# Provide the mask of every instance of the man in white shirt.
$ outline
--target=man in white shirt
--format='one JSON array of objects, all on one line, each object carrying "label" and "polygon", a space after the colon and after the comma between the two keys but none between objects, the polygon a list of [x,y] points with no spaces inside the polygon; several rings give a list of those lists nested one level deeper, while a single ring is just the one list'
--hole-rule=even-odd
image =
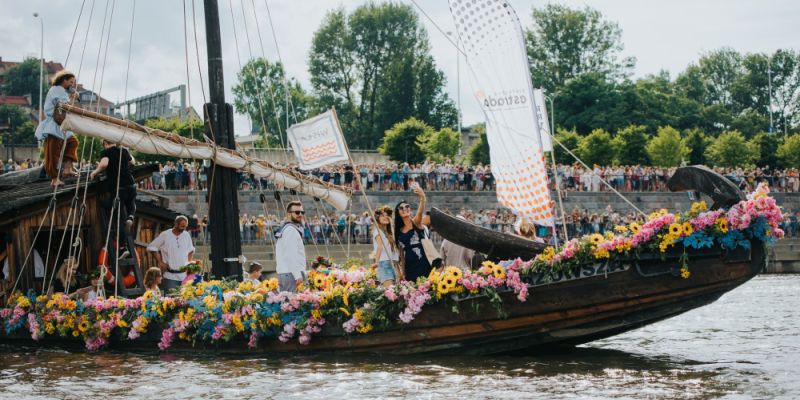
[{"label": "man in white shirt", "polygon": [[297,201],[291,201],[287,207],[287,219],[280,227],[276,233],[276,260],[277,264],[276,271],[278,275],[279,285],[280,291],[285,291],[295,293],[298,286],[304,281],[306,273],[306,262],[305,249],[303,243],[303,224],[305,211],[301,202]]},{"label": "man in white shirt", "polygon": [[193,254],[195,249],[190,235],[186,230],[188,226],[188,218],[182,215],[178,215],[175,219],[173,228],[162,232],[159,236],[148,245],[147,250],[153,253],[162,272],[162,288],[165,292],[170,289],[180,287],[182,280],[186,277],[186,273],[179,270],[180,267],[188,264],[193,258]]}]

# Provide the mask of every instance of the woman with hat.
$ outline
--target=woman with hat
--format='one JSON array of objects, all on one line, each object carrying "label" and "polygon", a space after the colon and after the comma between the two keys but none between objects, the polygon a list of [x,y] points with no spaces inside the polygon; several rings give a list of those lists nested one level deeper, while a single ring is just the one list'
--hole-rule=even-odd
[{"label": "woman with hat", "polygon": [[52,86],[49,90],[43,105],[45,119],[38,126],[36,132],[37,139],[44,140],[44,152],[45,156],[44,167],[47,176],[51,178],[51,185],[55,186],[63,184],[59,176],[59,164],[63,162],[62,177],[74,176],[73,163],[77,161],[77,152],[78,142],[71,131],[62,131],[59,123],[54,118],[58,105],[62,103],[67,103],[76,99],[78,94],[74,90],[76,80],[75,75],[66,70],[61,70],[53,77]]}]

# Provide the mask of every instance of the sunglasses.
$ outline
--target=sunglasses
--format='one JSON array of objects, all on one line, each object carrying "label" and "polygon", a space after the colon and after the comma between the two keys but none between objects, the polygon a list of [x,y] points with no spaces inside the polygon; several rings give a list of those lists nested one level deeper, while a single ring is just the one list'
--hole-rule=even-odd
[{"label": "sunglasses", "polygon": [[411,208],[411,206],[407,204],[405,204],[400,206],[399,205],[398,210],[412,209]]},{"label": "sunglasses", "polygon": [[295,214],[296,215],[305,215],[305,211],[300,210],[296,210],[291,212]]}]

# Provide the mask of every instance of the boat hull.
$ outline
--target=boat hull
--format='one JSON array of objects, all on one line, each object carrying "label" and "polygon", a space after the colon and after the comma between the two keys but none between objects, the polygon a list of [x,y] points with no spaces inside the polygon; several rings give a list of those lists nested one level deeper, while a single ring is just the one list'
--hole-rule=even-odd
[{"label": "boat hull", "polygon": [[[410,324],[387,330],[361,334],[345,335],[338,324],[331,322],[305,346],[295,342],[283,343],[273,338],[260,340],[257,349],[249,349],[244,338],[216,345],[196,344],[176,340],[168,352],[256,353],[279,354],[369,353],[386,354],[463,354],[480,355],[527,351],[541,351],[560,346],[572,346],[615,335],[659,321],[711,303],[727,292],[748,281],[764,268],[763,244],[754,241],[752,250],[741,249],[733,252],[714,249],[690,253],[691,278],[683,279],[676,274],[680,250],[667,254],[666,259],[637,260],[633,259],[576,271],[576,277],[557,276],[555,282],[548,283],[536,278],[530,282],[530,292],[526,301],[520,302],[512,291],[500,293],[505,314],[501,317],[487,297],[449,299],[425,307]],[[112,340],[109,347],[120,350],[154,352],[161,337],[157,331],[134,341]],[[69,339],[50,339],[36,343],[41,346],[83,347],[83,342]],[[32,342],[29,338],[19,335],[6,338],[2,341]]]}]

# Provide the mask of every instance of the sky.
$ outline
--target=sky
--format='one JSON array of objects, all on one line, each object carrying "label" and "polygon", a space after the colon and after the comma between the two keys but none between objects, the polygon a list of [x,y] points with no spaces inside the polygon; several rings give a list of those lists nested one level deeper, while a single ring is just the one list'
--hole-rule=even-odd
[{"label": "sky", "polygon": [[[0,58],[10,61],[39,56],[41,20],[44,24],[44,59],[66,63],[67,68],[78,74],[79,81],[108,99],[117,102],[188,83],[191,94],[190,104],[200,111],[207,92],[203,1],[195,0],[195,21],[192,20],[192,0],[185,0],[186,13],[184,18],[184,0],[0,0]],[[632,76],[639,77],[665,70],[674,77],[706,52],[727,46],[744,53],[758,52],[769,53],[781,48],[798,49],[800,0],[601,0],[589,1],[565,0],[556,2],[572,7],[590,6],[600,11],[607,20],[617,22],[622,30],[623,56],[634,56],[637,61]],[[269,60],[277,60],[279,52],[289,74],[310,90],[307,60],[313,34],[329,11],[341,7],[351,11],[367,0],[219,0],[223,49],[224,75],[228,103],[234,102],[229,88],[235,84],[240,62],[265,55]],[[446,0],[416,0],[432,20],[420,14],[420,19],[428,32],[433,56],[447,78],[446,92],[456,101],[460,80],[461,96],[460,102],[464,126],[481,121],[482,115],[464,74],[457,78],[457,51],[440,30],[455,31]],[[518,13],[525,28],[532,26],[531,9],[551,2],[534,0],[508,0]],[[238,135],[246,135],[251,130],[247,116],[237,115],[234,131]],[[104,19],[106,27],[111,29],[107,55],[105,43],[100,48]],[[275,32],[274,38],[267,16],[267,4],[271,13]],[[83,2],[84,10],[76,31],[76,22]],[[184,40],[184,22],[188,31],[188,47]],[[416,8],[411,0],[395,0]],[[72,33],[77,32],[70,52]],[[232,24],[231,7],[236,22]]]}]

